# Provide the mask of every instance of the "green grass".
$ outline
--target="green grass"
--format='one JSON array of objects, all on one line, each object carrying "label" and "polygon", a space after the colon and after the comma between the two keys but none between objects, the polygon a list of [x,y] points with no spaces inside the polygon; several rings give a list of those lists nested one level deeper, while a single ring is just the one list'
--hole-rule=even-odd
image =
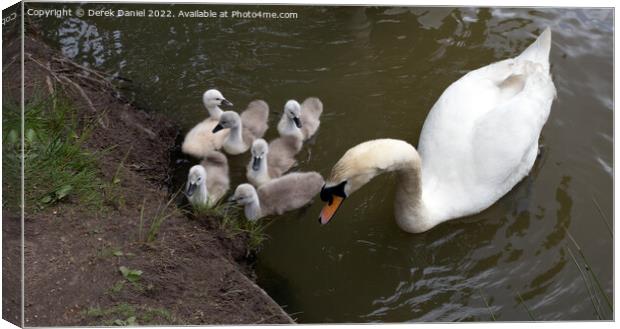
[{"label": "green grass", "polygon": [[478,289],[478,292],[484,303],[487,309],[492,320],[493,321],[497,321],[493,312],[488,302],[484,296],[481,289]]},{"label": "green grass", "polygon": [[599,320],[602,319],[601,312],[598,306],[597,307],[598,302],[593,291],[592,290],[586,275],[582,269],[570,248],[566,248],[574,263],[577,267],[581,275],[588,292],[590,300],[592,304],[597,316]]},{"label": "green grass", "polygon": [[[174,205],[173,202],[181,191],[180,189],[172,195],[164,206],[159,205],[155,215],[152,220],[148,231],[146,235],[146,242],[149,243],[154,241],[157,237],[159,233],[161,226],[165,220],[171,216],[175,213],[177,209]],[[139,236],[143,235],[142,234],[142,227],[144,219],[144,202],[141,209],[141,214],[139,232]]]},{"label": "green grass", "polygon": [[230,203],[220,203],[212,207],[208,206],[192,206],[193,215],[197,218],[218,219],[220,228],[232,235],[242,234],[246,234],[248,238],[248,251],[258,251],[263,242],[268,238],[264,231],[268,224],[263,221],[249,221],[244,217],[241,209],[237,206]]},{"label": "green grass", "polygon": [[92,307],[84,312],[85,316],[94,320],[92,324],[107,326],[126,326],[168,324],[179,324],[179,320],[174,317],[169,311],[163,308],[155,308],[139,305],[133,305],[126,303],[121,303],[108,308]]},{"label": "green grass", "polygon": [[110,288],[108,289],[108,293],[113,295],[118,294],[122,291],[125,285],[125,281],[119,280]]},{"label": "green grass", "polygon": [[[83,146],[90,136],[92,130],[90,124],[80,124],[75,107],[65,98],[60,96],[44,97],[35,95],[24,105],[24,185],[25,209],[29,212],[35,212],[55,204],[69,200],[77,202],[84,206],[100,209],[103,203],[103,195],[102,191],[104,184],[99,177],[98,155],[86,150]],[[19,205],[21,201],[19,193],[21,182],[21,109],[17,102],[4,99],[3,104],[3,184],[5,205]]]},{"label": "green grass", "polygon": [[593,202],[595,205],[600,215],[601,220],[603,221],[611,238],[613,239],[613,231],[606,216],[601,208],[601,207],[598,202],[594,195],[591,196]]},{"label": "green grass", "polygon": [[599,296],[603,296],[602,297],[608,310],[613,314],[613,304],[610,298],[605,291],[597,275],[593,272],[592,267],[589,262],[581,247],[570,231],[566,230],[567,235],[580,256],[583,263],[583,269],[582,267],[572,251],[570,247],[565,247],[571,257],[572,260],[578,269],[581,275],[588,292],[595,311],[599,319],[612,318],[605,315],[604,308],[600,300]]},{"label": "green grass", "polygon": [[532,312],[525,302],[523,298],[519,292],[517,291],[516,290],[516,294],[520,303],[524,308],[527,313],[530,320],[532,321],[536,321],[536,320]]}]

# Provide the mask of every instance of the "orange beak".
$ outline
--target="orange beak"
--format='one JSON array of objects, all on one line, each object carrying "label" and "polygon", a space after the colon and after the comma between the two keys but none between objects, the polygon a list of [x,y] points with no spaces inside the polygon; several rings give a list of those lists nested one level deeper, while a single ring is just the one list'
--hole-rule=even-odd
[{"label": "orange beak", "polygon": [[344,198],[338,196],[334,196],[332,197],[332,201],[325,205],[322,210],[320,214],[319,221],[322,225],[327,224],[334,215],[344,200]]}]

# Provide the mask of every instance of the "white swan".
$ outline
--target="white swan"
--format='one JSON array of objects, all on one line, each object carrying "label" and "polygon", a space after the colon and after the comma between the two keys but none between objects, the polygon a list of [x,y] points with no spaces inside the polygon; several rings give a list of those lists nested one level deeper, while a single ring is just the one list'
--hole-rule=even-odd
[{"label": "white swan", "polygon": [[308,97],[301,105],[295,100],[289,100],[285,105],[283,113],[277,127],[280,136],[293,136],[299,138],[304,141],[307,140],[315,134],[320,124],[320,119],[323,109],[323,105],[319,98],[313,97]]},{"label": "white swan", "polygon": [[222,198],[229,188],[229,173],[228,162],[226,156],[220,152],[214,151],[210,151],[201,163],[190,168],[185,193],[191,204],[197,206],[213,206]]},{"label": "white swan", "polygon": [[294,156],[302,149],[302,141],[295,137],[280,137],[273,140],[268,144],[265,140],[261,138],[254,141],[251,148],[252,157],[246,168],[246,177],[250,183],[256,187],[260,186],[275,178],[279,177],[292,168],[297,162]]},{"label": "white swan", "polygon": [[280,215],[286,212],[300,208],[309,203],[320,191],[324,183],[322,176],[316,172],[306,172],[304,173],[294,173],[288,174],[273,180],[263,185],[256,190],[252,185],[246,183],[238,186],[230,200],[244,206],[244,212],[247,219],[253,221],[269,215]]},{"label": "white swan", "polygon": [[222,113],[218,122],[211,132],[217,133],[221,130],[230,129],[228,135],[225,139],[223,144],[223,148],[228,154],[235,155],[243,153],[247,151],[254,140],[263,136],[268,127],[268,119],[269,109],[267,104],[261,100],[255,100],[250,103],[245,111],[240,115],[233,111],[227,111]]},{"label": "white swan", "polygon": [[395,208],[394,215],[398,225],[405,231],[414,233],[426,231],[447,220],[477,213],[489,207],[510,190],[529,173],[537,156],[539,134],[548,117],[555,94],[555,88],[550,75],[548,58],[551,44],[551,31],[547,29],[523,53],[515,58],[501,61],[470,72],[449,86],[431,109],[422,128],[418,150],[406,142],[392,139],[383,139],[364,142],[348,150],[332,169],[331,175],[321,192],[321,199],[329,203],[323,208],[319,220],[324,224],[328,222],[345,198],[376,176],[384,172],[393,171],[397,173]]},{"label": "white swan", "polygon": [[182,152],[198,158],[205,157],[209,151],[221,148],[228,133],[217,134],[213,134],[212,131],[217,124],[220,117],[223,112],[219,106],[232,106],[233,104],[226,100],[222,94],[216,89],[209,89],[203,95],[203,103],[209,114],[209,117],[199,123],[188,132],[182,144]]}]

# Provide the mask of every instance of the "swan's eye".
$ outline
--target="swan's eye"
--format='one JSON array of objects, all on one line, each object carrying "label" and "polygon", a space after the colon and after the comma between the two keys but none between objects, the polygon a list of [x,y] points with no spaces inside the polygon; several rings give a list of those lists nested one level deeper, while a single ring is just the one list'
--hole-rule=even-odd
[{"label": "swan's eye", "polygon": [[330,206],[331,205],[333,201],[333,197],[330,190],[324,187],[323,188],[320,193],[320,197],[323,202],[327,202]]}]

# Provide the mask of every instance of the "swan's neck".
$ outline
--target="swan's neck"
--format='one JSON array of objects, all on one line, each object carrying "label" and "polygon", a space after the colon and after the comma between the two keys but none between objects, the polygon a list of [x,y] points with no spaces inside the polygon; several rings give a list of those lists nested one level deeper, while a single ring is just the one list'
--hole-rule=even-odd
[{"label": "swan's neck", "polygon": [[219,120],[220,117],[223,112],[217,105],[215,106],[209,106],[205,105],[206,108],[209,114],[209,117],[215,120]]},{"label": "swan's neck", "polygon": [[261,213],[260,202],[257,196],[255,196],[251,202],[246,204],[244,208],[244,212],[247,219],[253,221],[257,220],[262,217]]},{"label": "swan's neck", "polygon": [[242,125],[240,122],[236,127],[230,128],[230,132],[225,142],[224,147],[227,152],[233,154],[238,154],[246,151],[248,147],[243,140],[242,133]]},{"label": "swan's neck", "polygon": [[198,190],[192,195],[191,200],[193,204],[206,205],[207,205],[208,201],[208,193],[207,188],[205,183],[204,182],[198,186]]},{"label": "swan's neck", "polygon": [[421,169],[420,162],[416,160],[416,163],[412,163],[396,171],[397,173],[397,179],[395,201],[394,207],[395,219],[400,228],[411,233],[417,233],[426,231],[436,225],[431,219],[422,197],[422,190]]},{"label": "swan's neck", "polygon": [[259,169],[256,171],[250,169],[253,177],[256,182],[259,186],[267,182],[271,179],[269,175],[268,170],[267,157],[265,156],[260,162]]},{"label": "swan's neck", "polygon": [[278,131],[281,136],[296,136],[301,135],[301,130],[295,124],[293,120],[289,118],[285,113],[281,118],[279,123],[278,124]]}]

